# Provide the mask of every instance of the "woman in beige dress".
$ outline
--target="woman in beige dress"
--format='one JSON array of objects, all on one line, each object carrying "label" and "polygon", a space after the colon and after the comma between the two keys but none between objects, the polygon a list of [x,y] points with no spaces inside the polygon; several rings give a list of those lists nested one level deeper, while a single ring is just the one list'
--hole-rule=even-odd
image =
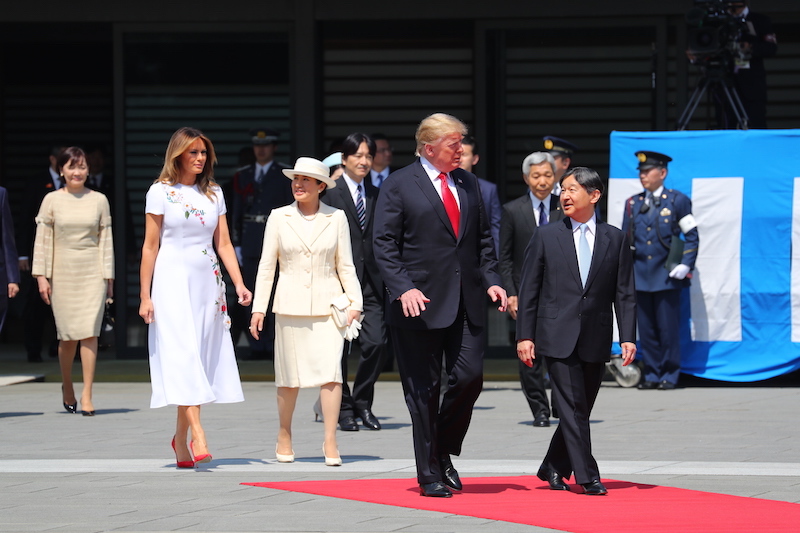
[{"label": "woman in beige dress", "polygon": [[77,413],[77,402],[72,380],[72,366],[79,342],[84,385],[81,396],[81,411],[84,416],[94,416],[95,410],[92,400],[92,388],[94,379],[98,342],[106,298],[113,298],[114,267],[110,208],[106,196],[85,186],[88,168],[84,151],[77,147],[69,147],[58,156],[57,167],[65,186],[44,196],[37,218],[37,227],[34,248],[32,275],[37,278],[39,293],[45,303],[52,306],[59,341],[58,352],[62,381],[62,402],[68,413]]},{"label": "woman in beige dress", "polygon": [[315,159],[301,156],[293,168],[282,171],[291,180],[295,202],[272,211],[267,221],[262,254],[258,269],[250,330],[255,339],[261,334],[278,264],[279,272],[272,309],[276,315],[275,350],[275,378],[278,392],[279,428],[276,447],[276,457],[279,462],[291,462],[295,459],[292,444],[291,421],[300,387],[319,387],[325,432],[323,451],[326,466],[338,466],[342,464],[335,439],[342,393],[341,359],[344,339],[343,333],[331,316],[331,302],[344,293],[350,303],[347,319],[348,326],[361,314],[363,307],[360,285],[353,262],[348,223],[344,212],[320,202],[326,187],[335,188],[336,182],[329,177],[329,167]]}]

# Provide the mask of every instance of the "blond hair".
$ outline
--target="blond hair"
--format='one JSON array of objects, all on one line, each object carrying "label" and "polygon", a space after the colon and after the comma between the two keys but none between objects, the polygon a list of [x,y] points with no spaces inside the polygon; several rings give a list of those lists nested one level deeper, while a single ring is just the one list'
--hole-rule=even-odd
[{"label": "blond hair", "polygon": [[425,144],[437,144],[444,137],[453,133],[459,133],[462,135],[466,135],[468,131],[467,126],[457,118],[451,115],[443,113],[435,113],[430,115],[421,121],[418,127],[415,135],[416,145],[416,155],[420,156],[423,148]]},{"label": "blond hair", "polygon": [[175,132],[170,139],[166,152],[164,163],[160,175],[155,181],[175,185],[179,182],[181,170],[179,157],[186,152],[195,140],[202,139],[207,153],[206,163],[202,172],[198,175],[196,184],[202,193],[212,200],[217,199],[211,188],[217,186],[213,176],[213,166],[218,163],[212,142],[199,129],[188,127],[182,127]]}]

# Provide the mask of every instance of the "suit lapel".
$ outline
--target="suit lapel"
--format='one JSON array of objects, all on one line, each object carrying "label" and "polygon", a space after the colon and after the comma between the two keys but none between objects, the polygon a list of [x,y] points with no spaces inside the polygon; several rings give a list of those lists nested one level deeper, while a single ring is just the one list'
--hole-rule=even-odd
[{"label": "suit lapel", "polygon": [[572,226],[569,218],[565,217],[559,224],[559,230],[557,236],[558,241],[563,253],[565,263],[568,270],[579,287],[581,287],[581,282],[580,273],[578,265],[578,259],[573,235]]},{"label": "suit lapel", "polygon": [[602,263],[609,248],[610,239],[607,233],[607,226],[599,220],[596,225],[596,229],[595,242],[590,269],[587,279],[586,288],[590,287],[597,274],[599,267]]},{"label": "suit lapel", "polygon": [[534,213],[533,212],[532,202],[530,198],[530,194],[526,193],[523,197],[522,201],[519,205],[519,210],[522,217],[527,228],[531,234],[535,231],[537,227]]},{"label": "suit lapel", "polygon": [[337,192],[341,197],[348,219],[358,227],[358,217],[356,207],[351,195],[350,190],[346,182],[342,179],[336,188],[329,191],[330,193]]},{"label": "suit lapel", "polygon": [[[415,170],[415,178],[419,187],[432,206],[447,230],[455,240],[455,235],[452,226],[445,210],[443,202],[430,179],[418,159]],[[459,194],[461,199],[461,190]],[[461,224],[463,227],[463,219]]]},{"label": "suit lapel", "polygon": [[469,205],[467,192],[464,188],[464,184],[460,176],[456,176],[453,172],[450,177],[453,177],[459,198],[459,209],[460,213],[459,220],[458,240],[463,237],[465,230],[468,226],[469,209],[466,208]]},{"label": "suit lapel", "polygon": [[[297,236],[302,243],[309,251],[318,237],[331,222],[332,213],[324,213],[321,206],[313,221],[309,221],[304,218],[297,208],[296,203],[293,203],[294,209],[289,211],[286,215],[287,219],[287,223]],[[308,232],[308,224],[313,226],[310,232]]]}]

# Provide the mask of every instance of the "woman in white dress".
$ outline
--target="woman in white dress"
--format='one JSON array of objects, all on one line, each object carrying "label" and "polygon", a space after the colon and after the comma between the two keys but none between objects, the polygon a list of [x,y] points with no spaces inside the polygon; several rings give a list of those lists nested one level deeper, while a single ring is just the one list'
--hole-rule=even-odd
[{"label": "woman in white dress", "polygon": [[286,169],[282,172],[293,181],[292,188],[295,203],[273,210],[267,221],[262,253],[257,275],[250,331],[256,339],[261,334],[278,264],[279,271],[272,309],[276,315],[275,350],[275,374],[280,425],[276,445],[276,457],[279,462],[292,462],[294,458],[291,428],[292,417],[300,387],[319,387],[325,430],[323,452],[326,466],[338,466],[342,463],[336,442],[336,432],[342,393],[341,361],[344,337],[331,315],[331,303],[344,293],[350,303],[347,315],[347,325],[360,316],[363,306],[361,290],[353,261],[347,218],[343,211],[324,204],[319,200],[327,187],[333,188],[337,183],[329,177],[329,167],[315,159],[301,156],[293,169]]},{"label": "woman in white dress", "polygon": [[141,300],[139,314],[149,326],[148,341],[152,389],[151,408],[177,405],[177,427],[172,442],[178,468],[188,468],[211,460],[206,438],[200,419],[200,405],[208,403],[232,403],[244,400],[231,337],[225,287],[220,266],[220,259],[234,284],[239,304],[249,306],[252,294],[244,285],[228,229],[225,202],[221,189],[213,180],[213,166],[217,160],[211,141],[198,129],[184,127],[174,133],[167,148],[164,165],[159,177],[149,189],[146,199],[145,233],[140,272]]}]

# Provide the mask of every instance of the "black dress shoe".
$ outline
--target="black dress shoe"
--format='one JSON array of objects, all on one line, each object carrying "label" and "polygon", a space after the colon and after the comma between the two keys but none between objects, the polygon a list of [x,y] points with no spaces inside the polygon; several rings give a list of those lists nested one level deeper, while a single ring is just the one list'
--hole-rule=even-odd
[{"label": "black dress shoe", "polygon": [[342,431],[358,431],[359,429],[357,422],[353,416],[344,416],[339,419],[339,426]]},{"label": "black dress shoe", "polygon": [[456,491],[460,491],[464,488],[457,471],[454,467],[448,454],[446,454],[440,457],[440,466],[442,473],[444,483],[448,488]]},{"label": "black dress shoe", "polygon": [[581,484],[584,490],[584,494],[589,495],[606,495],[608,491],[604,485],[598,480],[595,480],[589,483]]},{"label": "black dress shoe", "polygon": [[659,384],[658,382],[648,381],[644,381],[638,384],[637,388],[640,390],[652,390],[658,388]]},{"label": "black dress shoe", "polygon": [[439,481],[436,482],[420,484],[420,493],[422,496],[433,497],[440,497],[447,498],[452,497],[452,493],[448,487],[443,483]]},{"label": "black dress shoe", "polygon": [[533,422],[533,427],[548,427],[551,425],[548,416],[543,414],[537,414]]},{"label": "black dress shoe", "polygon": [[662,381],[662,382],[658,384],[658,390],[673,390],[676,388],[676,384],[666,381]]},{"label": "black dress shoe", "polygon": [[373,430],[381,430],[381,424],[375,416],[370,409],[364,409],[359,411],[359,417],[362,421],[364,426],[369,428]]},{"label": "black dress shoe", "polygon": [[554,470],[550,470],[543,467],[538,470],[537,477],[540,479],[548,482],[551,490],[562,490],[571,491],[569,485],[564,482],[562,476]]}]

